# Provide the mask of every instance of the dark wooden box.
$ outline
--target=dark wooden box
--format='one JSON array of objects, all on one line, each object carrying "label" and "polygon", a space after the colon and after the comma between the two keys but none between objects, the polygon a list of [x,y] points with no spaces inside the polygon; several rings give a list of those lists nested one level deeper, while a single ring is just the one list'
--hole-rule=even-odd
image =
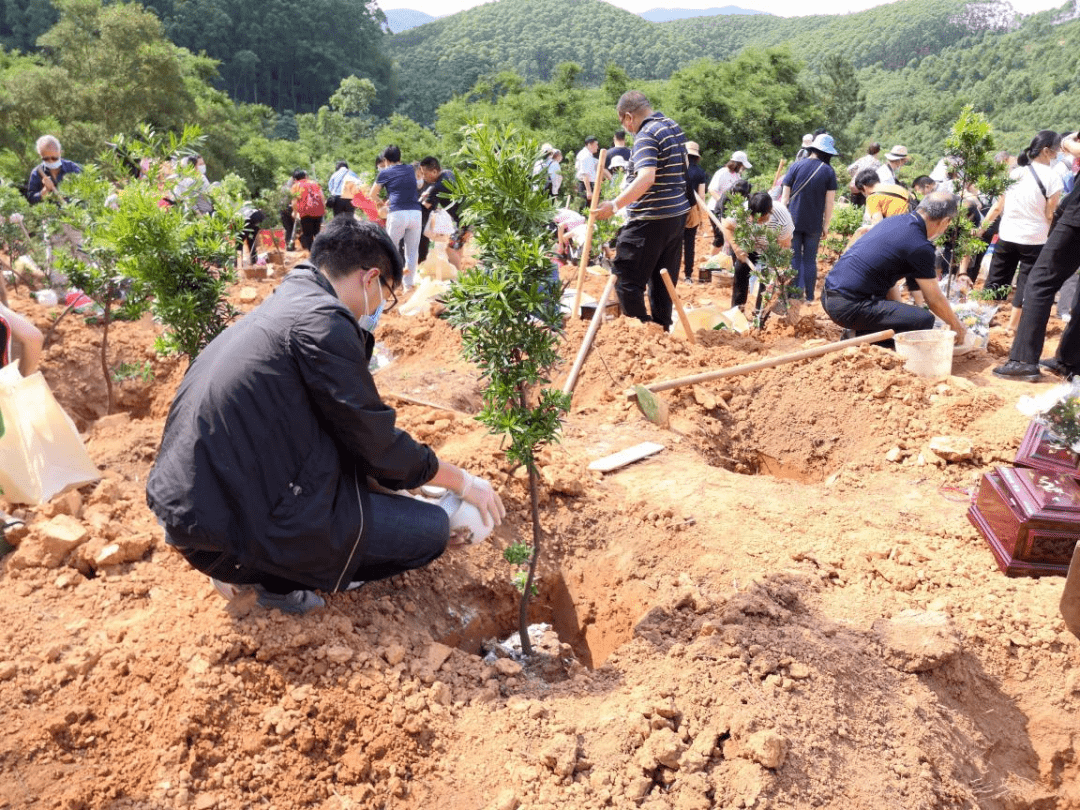
[{"label": "dark wooden box", "polygon": [[984,474],[977,495],[966,515],[989,545],[999,567],[1008,576],[1066,575],[1075,545],[1080,538],[1080,487],[1069,475],[1023,467],[1015,468],[999,466],[992,472]]},{"label": "dark wooden box", "polygon": [[1021,466],[1052,472],[1064,473],[1074,478],[1080,477],[1080,456],[1068,449],[1053,446],[1047,438],[1045,426],[1033,421],[1028,428],[1014,462]]}]

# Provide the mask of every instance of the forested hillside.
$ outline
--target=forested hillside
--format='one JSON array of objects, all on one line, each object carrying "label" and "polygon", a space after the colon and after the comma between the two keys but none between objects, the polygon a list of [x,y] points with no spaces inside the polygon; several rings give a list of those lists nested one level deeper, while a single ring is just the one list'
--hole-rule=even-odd
[{"label": "forested hillside", "polygon": [[527,81],[549,81],[560,63],[571,61],[582,67],[581,80],[587,84],[600,84],[610,63],[620,66],[632,79],[663,79],[698,56],[690,44],[676,33],[599,0],[502,0],[462,12],[392,37],[388,44],[399,69],[400,112],[422,123],[431,122],[438,105],[471,88],[479,78],[505,70],[513,71]]},{"label": "forested hillside", "polygon": [[865,93],[866,109],[852,124],[865,133],[887,133],[894,139],[928,149],[941,145],[944,129],[954,120],[963,104],[970,103],[987,114],[1004,146],[1014,151],[1027,145],[1034,133],[1041,128],[1075,131],[1080,127],[1080,114],[1076,107],[1077,78],[1080,74],[1080,18],[1054,25],[1057,12],[1046,12],[1025,20],[1021,30],[1004,34],[985,33],[962,40],[953,47],[917,61],[900,71],[888,71],[879,66],[860,71],[859,79]]},{"label": "forested hillside", "polygon": [[972,3],[967,0],[904,0],[853,14],[786,18],[765,16],[706,17],[672,21],[662,26],[693,44],[698,55],[721,60],[729,58],[745,47],[788,46],[796,56],[811,65],[817,65],[829,56],[841,56],[858,68],[881,63],[885,69],[899,69],[915,58],[938,52],[975,32],[1004,30],[1011,24],[1015,15],[1009,3],[1002,0]]},{"label": "forested hillside", "polygon": [[9,50],[31,51],[34,47],[38,37],[54,25],[59,18],[59,13],[49,0],[0,0],[0,45]]},{"label": "forested hillside", "polygon": [[421,122],[431,121],[439,104],[471,88],[478,78],[510,69],[527,82],[550,79],[557,64],[570,60],[581,66],[585,83],[600,83],[609,64],[618,65],[634,80],[665,78],[699,58],[729,59],[747,47],[787,46],[797,58],[818,69],[828,57],[842,57],[857,68],[878,64],[895,71],[915,59],[941,51],[973,33],[1006,30],[1016,15],[1006,0],[971,3],[967,0],[904,0],[855,14],[785,18],[765,14],[698,17],[655,24],[598,0],[499,0],[391,37],[388,49],[397,63],[401,112]]},{"label": "forested hillside", "polygon": [[366,0],[265,0],[256,4],[245,0],[143,0],[143,5],[157,12],[170,39],[176,44],[218,60],[222,86],[237,101],[266,104],[279,110],[313,111],[326,102],[344,76],[355,75],[371,79],[379,93],[373,108],[388,113],[393,103],[391,64],[382,47],[384,16],[375,4]]}]

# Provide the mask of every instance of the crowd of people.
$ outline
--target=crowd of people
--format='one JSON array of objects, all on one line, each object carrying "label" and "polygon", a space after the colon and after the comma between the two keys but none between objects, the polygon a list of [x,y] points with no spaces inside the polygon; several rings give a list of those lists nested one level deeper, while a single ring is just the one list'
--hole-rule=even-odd
[{"label": "crowd of people", "polygon": [[[494,527],[506,512],[492,485],[444,461],[395,426],[394,411],[381,401],[368,368],[379,318],[411,289],[427,250],[428,224],[438,215],[454,224],[447,255],[460,268],[462,240],[452,174],[434,155],[406,164],[398,146],[381,151],[368,190],[345,160],[338,161],[325,187],[298,168],[283,189],[288,201],[280,213],[291,244],[295,236],[307,254],[265,303],[217,337],[195,358],[176,395],[147,494],[171,544],[228,599],[251,592],[262,605],[300,614],[324,603],[314,590],[338,591],[427,564],[451,545],[447,510],[399,492],[428,484],[447,488]],[[739,149],[710,177],[700,164],[701,148],[640,92],[631,89],[615,105],[618,125],[605,161],[599,160],[599,139],[589,136],[575,156],[573,195],[598,221],[620,218],[611,264],[622,314],[670,329],[674,307],[661,271],[692,282],[697,232],[705,217],[713,219],[713,246],[733,257],[732,306],[745,306],[769,242],[791,250],[794,282],[811,301],[819,288],[817,253],[838,204],[861,206],[865,219],[821,285],[821,307],[848,334],[929,329],[941,318],[961,343],[966,333],[938,281],[954,264],[934,243],[958,216],[972,217],[987,245],[997,236],[985,286],[1001,301],[1008,297],[1017,271],[1011,326],[1016,331],[1009,361],[993,372],[1009,379],[1039,380],[1041,367],[1066,378],[1080,371],[1080,317],[1071,318],[1055,358],[1040,360],[1053,298],[1080,265],[1080,204],[1070,191],[1080,152],[1078,135],[1041,131],[1015,160],[1011,186],[994,201],[980,197],[977,187],[957,188],[959,162],[950,156],[908,186],[900,172],[911,157],[900,143],[883,154],[877,142],[848,166],[847,200],[838,199],[837,142],[824,130],[806,135],[789,167],[781,161],[768,189],[754,190],[745,175],[754,165]],[[140,168],[159,179],[163,205],[184,205],[201,214],[212,208],[202,157],[188,155],[177,172],[169,162]],[[59,201],[64,177],[82,170],[62,157],[59,141],[43,135],[26,190],[30,202]],[[41,333],[28,321],[0,305],[0,359],[9,359],[12,338],[22,343],[22,372],[33,372],[41,352]],[[532,174],[553,197],[563,192],[562,152],[545,143]],[[557,224],[560,245],[586,220],[573,210]],[[592,209],[597,185],[614,180],[615,193]],[[217,440],[238,420],[247,427],[228,444]],[[978,257],[955,271],[976,278]],[[760,226],[748,241],[738,223],[748,221]]]}]

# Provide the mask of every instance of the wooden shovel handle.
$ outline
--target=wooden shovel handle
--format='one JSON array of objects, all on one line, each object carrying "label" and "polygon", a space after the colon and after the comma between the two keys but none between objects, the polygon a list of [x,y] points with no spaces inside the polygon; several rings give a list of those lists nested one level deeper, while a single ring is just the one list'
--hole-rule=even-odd
[{"label": "wooden shovel handle", "polygon": [[[651,383],[644,386],[647,390],[655,392],[743,374],[765,369],[800,360],[813,358],[849,347],[869,343],[878,342],[892,338],[895,333],[893,329],[882,331],[814,348],[728,368],[685,377]],[[638,395],[631,389],[626,392],[627,399],[631,399]]]},{"label": "wooden shovel handle", "polygon": [[676,289],[667,269],[660,269],[660,275],[663,280],[672,301],[675,307],[682,326],[688,339],[691,344],[696,344],[696,340]]},{"label": "wooden shovel handle", "polygon": [[596,179],[593,186],[591,203],[588,217],[584,244],[577,278],[575,299],[572,313],[574,317],[580,317],[580,310],[583,291],[584,278],[591,251],[591,246],[596,217],[595,211],[599,203],[600,190],[603,182],[603,173],[607,150],[601,149],[598,156]]},{"label": "wooden shovel handle", "polygon": [[572,396],[579,375],[597,333],[605,315],[606,305],[617,279],[616,275],[610,275],[603,291],[577,357],[564,385],[563,394]]}]

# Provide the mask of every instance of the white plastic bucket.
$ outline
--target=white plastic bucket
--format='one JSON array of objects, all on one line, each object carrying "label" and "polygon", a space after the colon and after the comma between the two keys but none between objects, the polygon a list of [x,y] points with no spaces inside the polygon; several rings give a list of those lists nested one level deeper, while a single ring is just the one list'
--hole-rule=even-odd
[{"label": "white plastic bucket", "polygon": [[915,374],[926,377],[935,378],[947,377],[951,374],[955,333],[951,330],[920,330],[895,334],[894,340],[897,353],[905,359],[905,368]]}]

